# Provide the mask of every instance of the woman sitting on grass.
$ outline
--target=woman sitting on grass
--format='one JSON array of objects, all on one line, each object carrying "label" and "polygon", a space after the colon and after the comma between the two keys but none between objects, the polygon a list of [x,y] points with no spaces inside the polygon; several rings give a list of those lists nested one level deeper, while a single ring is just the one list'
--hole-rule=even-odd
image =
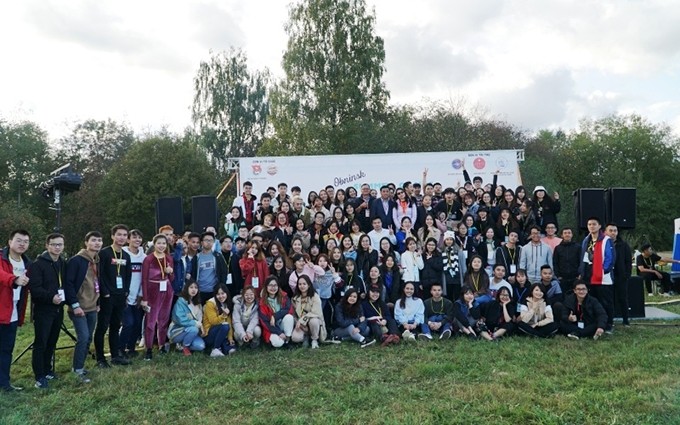
[{"label": "woman sitting on grass", "polygon": [[475,298],[475,292],[473,288],[467,285],[462,287],[460,298],[454,302],[454,322],[459,330],[459,332],[474,340],[478,338],[479,332],[479,328],[478,324],[481,318],[480,304]]},{"label": "woman sitting on grass", "polygon": [[277,279],[270,275],[266,280],[260,294],[259,307],[259,318],[263,333],[263,340],[275,348],[279,348],[288,343],[291,337],[295,323],[294,316],[294,311],[290,300],[286,294],[279,286]]},{"label": "woman sitting on grass", "polygon": [[255,289],[251,287],[247,287],[242,290],[240,295],[235,296],[233,300],[233,311],[232,315],[234,338],[239,345],[243,344],[248,345],[252,348],[256,348],[259,346],[262,333],[261,327],[259,325],[258,304],[257,306]]},{"label": "woman sitting on grass", "polygon": [[351,339],[361,344],[362,348],[373,344],[376,340],[368,338],[370,331],[365,317],[363,314],[362,308],[357,291],[353,288],[349,288],[335,308],[335,317],[336,327],[333,333],[336,338],[343,339]]},{"label": "woman sitting on grass", "polygon": [[311,338],[311,348],[316,350],[319,346],[319,338],[323,341],[327,339],[327,333],[323,317],[322,305],[320,297],[316,292],[313,286],[310,278],[306,275],[299,276],[296,288],[296,293],[292,300],[293,308],[295,312],[296,322],[291,338],[293,342],[298,343],[302,342],[306,346]]},{"label": "woman sitting on grass", "polygon": [[236,351],[234,338],[233,335],[232,318],[233,305],[230,299],[229,291],[227,285],[223,283],[219,283],[216,288],[215,292],[215,296],[207,301],[204,307],[203,316],[203,326],[205,333],[205,340],[206,344],[213,347],[210,357],[221,357],[228,354],[232,354]]},{"label": "woman sitting on grass", "polygon": [[382,289],[378,286],[374,286],[369,287],[368,296],[362,303],[363,314],[367,321],[371,332],[371,336],[377,341],[382,342],[381,346],[385,346],[391,343],[399,343],[400,340],[398,328],[390,309],[386,303],[381,300],[381,293]]},{"label": "woman sitting on grass", "polygon": [[424,323],[424,305],[422,300],[414,296],[415,290],[414,282],[406,282],[403,287],[401,298],[395,303],[394,312],[395,319],[399,327],[402,332],[401,337],[406,341],[415,341],[418,328]]},{"label": "woman sitting on grass", "polygon": [[483,314],[485,326],[481,328],[481,336],[485,339],[491,341],[496,340],[504,336],[509,336],[513,331],[515,327],[513,320],[516,310],[516,305],[513,301],[510,291],[507,287],[501,287],[496,294],[496,299],[493,301],[484,305],[483,310]]},{"label": "woman sitting on grass", "polygon": [[199,294],[199,287],[195,280],[188,278],[172,311],[172,320],[168,332],[168,336],[171,343],[181,343],[183,347],[182,351],[184,356],[191,356],[192,351],[203,351],[205,348],[205,343],[201,336],[205,334],[202,321],[203,316],[202,307]]},{"label": "woman sitting on grass", "polygon": [[545,338],[551,337],[558,331],[559,327],[557,323],[555,323],[551,306],[546,303],[543,287],[540,282],[532,285],[529,291],[530,295],[527,299],[525,304],[520,304],[520,320],[518,324],[519,329],[526,334],[531,336]]}]

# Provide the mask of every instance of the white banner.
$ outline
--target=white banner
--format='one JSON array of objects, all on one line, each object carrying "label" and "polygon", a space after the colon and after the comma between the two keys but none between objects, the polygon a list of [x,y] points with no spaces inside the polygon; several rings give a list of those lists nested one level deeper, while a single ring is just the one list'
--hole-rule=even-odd
[{"label": "white banner", "polygon": [[239,194],[244,181],[250,181],[253,185],[253,192],[258,198],[270,186],[276,188],[280,182],[285,182],[289,189],[293,186],[299,186],[304,200],[310,191],[318,191],[331,184],[336,189],[352,186],[358,190],[362,183],[367,183],[373,188],[377,189],[390,182],[400,186],[406,181],[422,183],[424,168],[428,169],[427,182],[433,183],[440,182],[443,188],[464,185],[463,165],[472,179],[476,176],[482,177],[484,184],[492,182],[493,174],[498,171],[498,184],[514,189],[521,183],[516,150],[495,150],[490,151],[433,152],[423,153],[369,154],[344,155],[273,157],[239,158]]}]

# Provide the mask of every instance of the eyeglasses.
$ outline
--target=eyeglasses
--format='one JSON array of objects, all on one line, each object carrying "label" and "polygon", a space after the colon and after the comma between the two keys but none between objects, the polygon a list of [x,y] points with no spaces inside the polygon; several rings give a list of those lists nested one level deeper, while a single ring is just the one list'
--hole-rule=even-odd
[{"label": "eyeglasses", "polygon": [[20,244],[24,245],[29,244],[30,240],[28,239],[17,239],[14,241],[18,244]]},{"label": "eyeglasses", "polygon": [[50,243],[49,246],[57,248],[62,247],[65,245],[62,243]]}]

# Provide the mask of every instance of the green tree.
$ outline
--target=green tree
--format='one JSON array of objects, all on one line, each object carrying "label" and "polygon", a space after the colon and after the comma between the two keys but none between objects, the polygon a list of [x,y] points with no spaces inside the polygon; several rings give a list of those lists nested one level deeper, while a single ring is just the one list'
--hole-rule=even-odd
[{"label": "green tree", "polygon": [[30,244],[27,253],[29,257],[34,258],[45,250],[45,246],[44,242],[47,235],[52,230],[47,228],[44,219],[37,215],[31,207],[24,205],[20,208],[18,204],[14,199],[6,202],[0,202],[0,246],[6,246],[10,232],[16,229],[24,229],[30,233]]},{"label": "green tree", "polygon": [[219,188],[219,178],[204,152],[196,144],[186,140],[179,140],[167,137],[152,137],[135,144],[124,158],[115,165],[106,175],[99,186],[97,199],[99,203],[107,206],[104,210],[104,223],[106,227],[119,223],[125,223],[132,227],[138,228],[149,238],[155,234],[155,202],[158,197],[181,196],[185,199],[185,211],[189,206],[190,197],[215,193]]},{"label": "green tree", "polygon": [[272,120],[277,134],[266,141],[261,152],[265,154],[302,154],[363,152],[367,150],[365,136],[374,131],[374,123],[381,122],[386,109],[389,94],[383,82],[385,53],[383,39],[375,35],[375,13],[367,11],[365,0],[310,0],[291,5],[289,11],[289,22],[284,27],[289,37],[287,49],[282,60],[285,77],[272,91]]},{"label": "green tree", "polygon": [[228,52],[213,53],[208,61],[202,61],[194,80],[194,100],[192,110],[192,117],[199,141],[208,151],[215,166],[223,172],[228,158],[254,156],[262,143],[267,130],[269,113],[268,86],[269,75],[267,69],[263,72],[248,70],[245,52],[232,49]]},{"label": "green tree", "polygon": [[28,203],[33,209],[38,209],[46,204],[40,199],[40,192],[37,185],[48,178],[49,172],[55,168],[55,163],[50,154],[47,139],[47,135],[37,124],[30,122],[9,123],[0,121],[0,198],[5,200],[14,199],[17,203],[17,207],[25,207]]}]

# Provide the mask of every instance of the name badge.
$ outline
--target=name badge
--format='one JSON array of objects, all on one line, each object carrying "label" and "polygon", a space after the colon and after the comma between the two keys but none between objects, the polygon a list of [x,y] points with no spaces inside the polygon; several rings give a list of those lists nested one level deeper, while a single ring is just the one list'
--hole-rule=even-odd
[{"label": "name badge", "polygon": [[259,288],[259,278],[257,277],[253,277],[251,281],[252,285],[252,287],[256,289]]},{"label": "name badge", "polygon": [[232,274],[230,272],[227,276],[226,280],[226,284],[229,285],[231,285],[233,282],[232,278]]},{"label": "name badge", "polygon": [[518,303],[516,307],[516,311],[517,313],[521,313],[521,305]]},{"label": "name badge", "polygon": [[65,300],[65,293],[63,289],[59,289],[58,291],[58,295],[63,303]]},{"label": "name badge", "polygon": [[95,293],[98,294],[100,293],[100,289],[99,282],[98,278],[95,278],[94,281]]},{"label": "name badge", "polygon": [[165,292],[167,291],[167,287],[168,281],[166,280],[162,280],[158,283],[160,284],[159,289],[160,292]]},{"label": "name badge", "polygon": [[116,288],[119,289],[123,289],[123,280],[121,276],[117,276],[116,279]]},{"label": "name badge", "polygon": [[370,212],[368,208],[366,208],[365,211],[365,216],[366,218],[370,218]]},{"label": "name badge", "polygon": [[578,328],[580,329],[584,329],[584,322],[579,321],[577,324]]},{"label": "name badge", "polygon": [[19,301],[21,296],[21,287],[19,287],[13,289],[13,300],[15,303]]},{"label": "name badge", "polygon": [[504,239],[506,244],[507,243],[509,242],[509,237],[507,236],[506,235]]},{"label": "name badge", "polygon": [[517,270],[517,268],[516,264],[511,264],[510,267],[510,274],[516,274]]}]

